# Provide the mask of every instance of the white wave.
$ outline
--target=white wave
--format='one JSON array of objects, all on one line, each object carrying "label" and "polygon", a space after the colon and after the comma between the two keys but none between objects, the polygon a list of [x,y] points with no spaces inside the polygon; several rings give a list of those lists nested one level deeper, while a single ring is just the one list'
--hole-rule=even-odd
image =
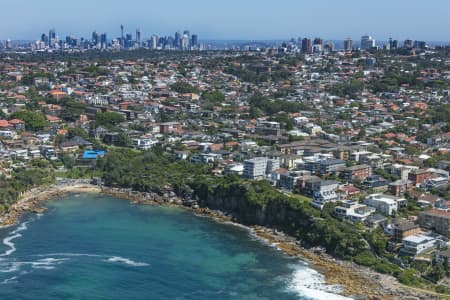
[{"label": "white wave", "polygon": [[46,270],[54,269],[56,265],[62,264],[65,261],[69,259],[67,258],[58,259],[54,258],[47,258],[39,260],[29,262],[27,261],[18,262],[16,261],[4,262],[0,262],[0,272],[3,273],[7,273],[16,272],[21,270],[23,266],[31,266],[31,268],[36,269],[48,269]]},{"label": "white wave", "polygon": [[112,262],[118,262],[126,264],[131,266],[138,267],[142,267],[149,266],[149,264],[141,262],[136,262],[130,259],[116,256],[114,256],[109,258],[105,261]]},{"label": "white wave", "polygon": [[16,250],[15,244],[12,241],[17,238],[21,237],[22,235],[18,233],[18,234],[13,235],[8,237],[3,240],[3,244],[9,247],[11,249],[6,250],[4,253],[0,254],[1,257],[8,256],[15,252]]},{"label": "white wave", "polygon": [[314,299],[321,300],[323,299],[328,300],[337,300],[352,299],[350,298],[339,295],[343,290],[341,286],[337,285],[326,285],[324,276],[315,270],[308,267],[307,268],[306,264],[301,266],[297,266],[292,275],[290,283],[288,287],[290,290],[294,291],[303,296]]},{"label": "white wave", "polygon": [[47,265],[60,264],[64,262],[65,261],[70,260],[67,258],[60,258],[60,259],[49,257],[51,258],[47,258],[39,260],[35,262],[32,262],[32,264],[37,265]]},{"label": "white wave", "polygon": [[12,235],[14,235],[20,232],[28,229],[27,224],[31,222],[29,220],[28,222],[24,222],[19,225],[15,230],[10,233]]},{"label": "white wave", "polygon": [[13,276],[13,277],[6,279],[1,282],[0,283],[0,284],[5,285],[3,284],[7,284],[17,279],[17,276]]},{"label": "white wave", "polygon": [[3,273],[9,273],[19,271],[22,264],[23,263],[13,262],[7,262],[9,263],[4,263],[0,264],[0,272]]},{"label": "white wave", "polygon": [[4,239],[3,240],[3,244],[9,247],[9,249],[4,252],[5,253],[0,254],[0,257],[8,256],[15,252],[16,250],[15,244],[12,241],[22,236],[22,235],[19,233],[28,229],[27,224],[31,222],[29,220],[28,222],[24,222],[18,226],[15,230],[11,232],[9,236]]},{"label": "white wave", "polygon": [[39,265],[32,265],[33,270],[34,269],[38,269],[51,270],[55,269],[55,266]]},{"label": "white wave", "polygon": [[33,256],[40,257],[55,256],[59,257],[63,256],[61,257],[107,257],[109,256],[105,255],[87,254],[79,253],[51,253],[47,254],[38,254]]}]

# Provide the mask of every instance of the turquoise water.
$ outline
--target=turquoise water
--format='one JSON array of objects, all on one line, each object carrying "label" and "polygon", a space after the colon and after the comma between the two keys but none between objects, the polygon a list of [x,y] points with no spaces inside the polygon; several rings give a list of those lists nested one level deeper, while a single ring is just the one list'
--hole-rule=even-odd
[{"label": "turquoise water", "polygon": [[131,205],[126,201],[102,195],[80,194],[47,202],[48,211],[42,216],[35,215],[24,218],[24,222],[14,227],[1,229],[0,238],[4,241],[0,248],[0,299],[297,299],[336,298],[340,297],[318,290],[326,288],[320,282],[322,276],[301,262],[288,257],[275,249],[253,238],[247,230],[231,225],[219,224],[208,219],[197,217],[184,209]]}]

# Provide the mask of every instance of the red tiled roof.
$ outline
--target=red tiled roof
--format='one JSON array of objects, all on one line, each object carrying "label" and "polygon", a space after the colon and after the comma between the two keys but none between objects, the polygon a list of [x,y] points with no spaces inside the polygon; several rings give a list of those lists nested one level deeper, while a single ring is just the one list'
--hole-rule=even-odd
[{"label": "red tiled roof", "polygon": [[17,119],[13,119],[8,122],[13,125],[21,124],[25,123],[21,120]]},{"label": "red tiled roof", "polygon": [[8,121],[4,120],[0,120],[0,127],[10,127],[11,125]]}]

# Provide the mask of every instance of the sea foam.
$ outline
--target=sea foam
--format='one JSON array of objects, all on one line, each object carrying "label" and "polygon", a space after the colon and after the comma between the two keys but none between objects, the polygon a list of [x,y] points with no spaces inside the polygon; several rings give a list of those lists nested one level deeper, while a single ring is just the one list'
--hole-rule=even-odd
[{"label": "sea foam", "polygon": [[135,267],[142,267],[149,266],[149,264],[141,262],[136,262],[130,259],[117,256],[114,256],[109,258],[105,261],[116,263],[117,262],[122,263]]},{"label": "sea foam", "polygon": [[3,244],[10,248],[4,252],[5,253],[0,254],[0,257],[9,256],[16,251],[16,249],[15,245],[12,241],[22,236],[20,232],[27,230],[27,224],[30,222],[25,222],[21,224],[15,229],[15,230],[11,232],[9,236],[3,239]]},{"label": "sea foam", "polygon": [[333,300],[347,300],[352,298],[345,297],[338,294],[342,292],[342,287],[337,285],[325,285],[325,276],[314,270],[305,264],[300,266],[296,266],[289,283],[288,288],[291,290],[296,292],[301,295],[315,299],[322,300],[320,299]]}]

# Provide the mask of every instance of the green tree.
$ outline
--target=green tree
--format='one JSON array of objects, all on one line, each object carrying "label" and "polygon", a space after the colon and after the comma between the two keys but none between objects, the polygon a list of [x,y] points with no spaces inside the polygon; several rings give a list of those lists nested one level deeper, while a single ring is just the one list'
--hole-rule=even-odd
[{"label": "green tree", "polygon": [[60,117],[64,120],[69,122],[73,122],[77,120],[81,114],[84,114],[86,105],[82,102],[74,100],[70,98],[68,98],[61,101],[61,103],[63,108],[61,112]]},{"label": "green tree", "polygon": [[25,124],[26,129],[32,131],[37,131],[42,129],[48,124],[43,114],[39,112],[35,112],[26,110],[22,111],[20,111],[13,114],[12,113],[12,118],[16,118],[22,120]]}]

